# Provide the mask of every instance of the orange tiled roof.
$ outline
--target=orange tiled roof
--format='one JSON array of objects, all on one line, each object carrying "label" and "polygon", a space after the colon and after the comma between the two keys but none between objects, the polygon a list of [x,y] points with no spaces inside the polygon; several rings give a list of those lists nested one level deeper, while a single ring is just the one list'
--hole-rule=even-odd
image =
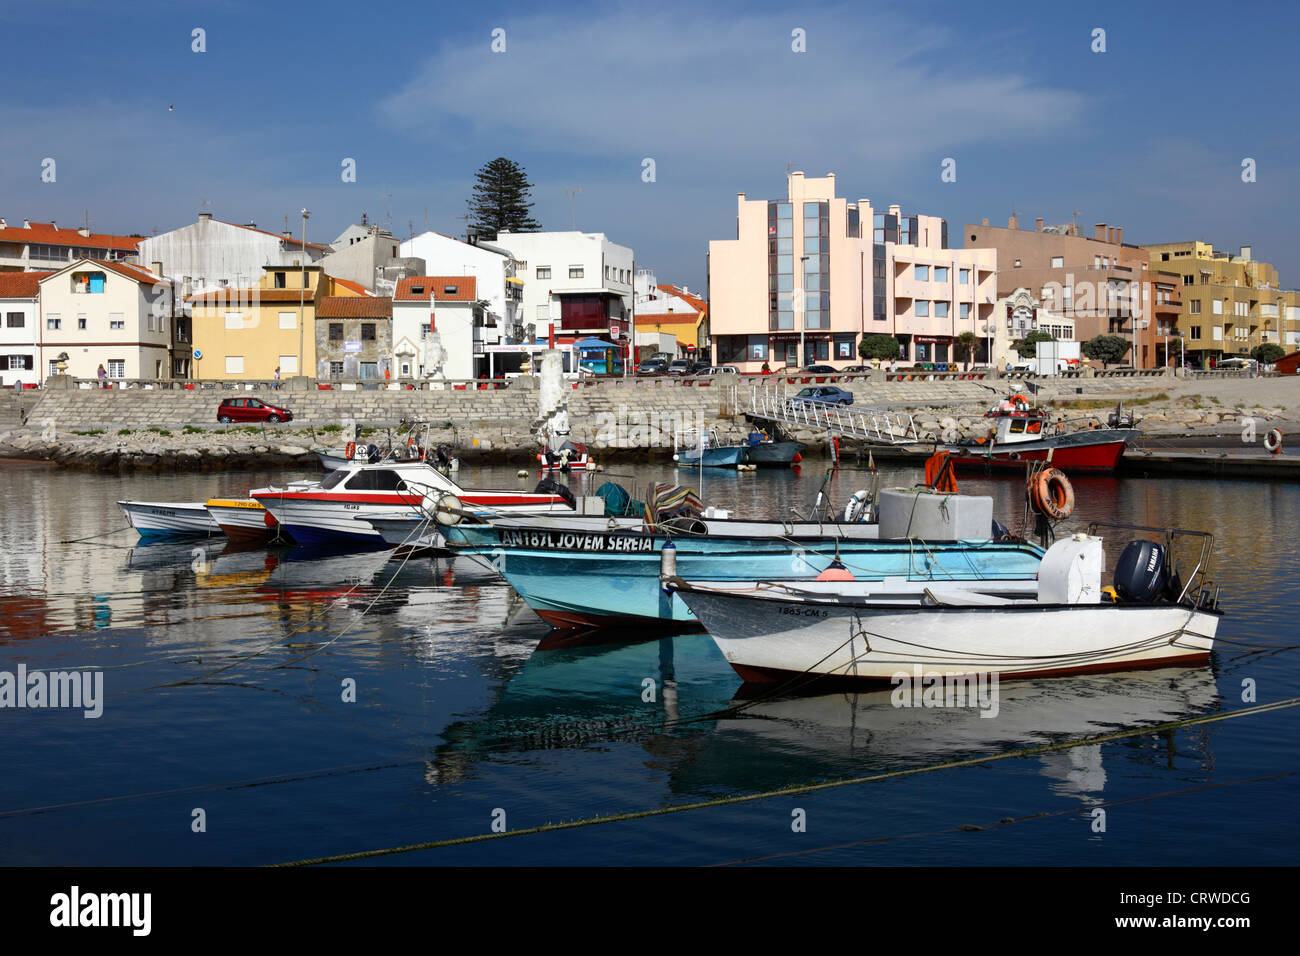
[{"label": "orange tiled roof", "polygon": [[335,277],[331,277],[334,284],[354,293],[356,296],[371,297],[375,296],[374,292],[353,281]]},{"label": "orange tiled roof", "polygon": [[681,288],[668,284],[659,284],[657,288],[674,296],[679,297],[688,302],[699,311],[707,311],[707,303],[700,297],[690,293],[684,292]]},{"label": "orange tiled roof", "polygon": [[39,281],[54,273],[48,272],[0,272],[0,299],[36,298],[39,294]]},{"label": "orange tiled roof", "polygon": [[69,271],[85,264],[90,264],[121,275],[134,281],[150,285],[163,284],[165,280],[148,269],[131,263],[121,262],[113,262],[97,259],[78,259],[61,269],[54,272],[43,273],[42,282],[51,276]]},{"label": "orange tiled roof", "polygon": [[82,236],[76,228],[60,228],[52,223],[30,222],[30,228],[21,226],[8,226],[0,231],[0,241],[60,245],[76,247],[101,248],[128,251],[135,251],[140,238],[92,233],[88,236]]},{"label": "orange tiled roof", "polygon": [[391,319],[393,298],[387,297],[331,296],[326,296],[321,299],[316,315],[320,318],[380,318]]},{"label": "orange tiled roof", "polygon": [[[394,301],[428,301],[431,292],[435,301],[473,301],[477,300],[476,280],[475,276],[420,276],[406,278],[399,281],[394,297]],[[417,287],[422,287],[423,291],[419,294],[413,290]],[[456,287],[454,292],[445,291],[450,287]]]}]

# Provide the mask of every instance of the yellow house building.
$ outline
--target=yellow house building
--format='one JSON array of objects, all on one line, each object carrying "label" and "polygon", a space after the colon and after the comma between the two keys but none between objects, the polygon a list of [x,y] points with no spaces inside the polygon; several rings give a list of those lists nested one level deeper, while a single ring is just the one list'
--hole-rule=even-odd
[{"label": "yellow house building", "polygon": [[[1281,289],[1276,267],[1253,259],[1251,246],[1242,246],[1238,255],[1214,250],[1211,244],[1199,241],[1143,245],[1150,254],[1151,267],[1181,276],[1181,312],[1178,325],[1185,333],[1184,344],[1189,363],[1198,366],[1229,357],[1248,356],[1252,349],[1264,343],[1274,343],[1291,353],[1300,343],[1300,292]],[[1173,345],[1169,352],[1177,360]]]},{"label": "yellow house building", "polygon": [[191,296],[194,361],[194,378],[272,380],[278,367],[282,379],[312,372],[316,367],[316,310],[321,299],[328,296],[369,296],[373,294],[357,283],[325,275],[318,265],[269,268],[254,288],[225,288]]}]

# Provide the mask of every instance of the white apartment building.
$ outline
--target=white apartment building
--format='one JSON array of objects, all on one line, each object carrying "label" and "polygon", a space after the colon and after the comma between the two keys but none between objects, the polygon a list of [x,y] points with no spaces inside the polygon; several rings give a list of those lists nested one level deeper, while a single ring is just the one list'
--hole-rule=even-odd
[{"label": "white apartment building", "polygon": [[473,277],[479,298],[484,304],[485,317],[496,324],[506,339],[522,340],[525,321],[522,314],[524,279],[519,273],[518,265],[508,251],[494,248],[485,243],[471,244],[437,232],[428,231],[400,243],[402,258],[423,260],[425,274],[444,277]]},{"label": "white apartment building", "polygon": [[222,288],[247,288],[256,286],[265,269],[301,266],[305,247],[307,266],[318,262],[331,250],[329,245],[311,242],[305,244],[289,232],[277,234],[258,229],[255,223],[239,225],[214,219],[210,213],[201,213],[196,223],[155,236],[139,240],[138,263],[153,268],[179,285],[178,298]]},{"label": "white apartment building", "polygon": [[47,272],[0,272],[0,386],[37,385],[43,378],[38,361],[37,350],[40,315],[39,302],[40,280],[51,274]]},{"label": "white apartment building", "polygon": [[40,279],[40,305],[36,365],[42,378],[57,371],[58,356],[66,351],[68,358],[67,374],[74,377],[95,379],[99,365],[103,365],[110,379],[162,379],[168,377],[171,336],[167,285],[159,276],[132,264],[83,259]]},{"label": "white apartment building", "polygon": [[500,344],[500,325],[494,325],[479,296],[475,276],[416,276],[399,280],[393,298],[393,367],[398,378],[461,380],[487,376],[489,363],[485,347]]},{"label": "white apartment building", "polygon": [[520,276],[524,279],[521,315],[525,327],[533,327],[533,341],[554,339],[557,344],[566,344],[580,338],[594,335],[625,346],[629,340],[629,326],[634,307],[634,254],[631,248],[612,243],[603,233],[564,232],[500,233],[494,241],[481,243],[481,247],[498,250],[517,261]]},{"label": "white apartment building", "polygon": [[787,198],[780,200],[749,200],[738,194],[737,238],[709,242],[709,320],[715,363],[739,365],[745,372],[788,365],[831,364],[841,367],[863,363],[856,348],[864,335],[887,334],[898,340],[900,362],[953,362],[953,343],[964,331],[981,335],[993,316],[997,259],[995,249],[949,249],[947,223],[941,218],[921,215],[905,216],[896,204],[878,213],[866,198],[852,202],[835,196],[835,175],[809,179],[797,170],[787,176]]}]

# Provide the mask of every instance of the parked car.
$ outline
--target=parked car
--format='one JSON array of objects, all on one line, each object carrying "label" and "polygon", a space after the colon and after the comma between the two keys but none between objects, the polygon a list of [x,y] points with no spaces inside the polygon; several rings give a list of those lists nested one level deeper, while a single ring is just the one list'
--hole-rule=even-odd
[{"label": "parked car", "polygon": [[683,375],[690,374],[694,363],[688,359],[676,359],[668,366],[666,374],[673,375]]},{"label": "parked car", "polygon": [[290,410],[268,404],[259,399],[251,397],[223,399],[217,411],[217,420],[222,423],[241,422],[263,422],[275,423],[292,421],[293,416]]},{"label": "parked car", "polygon": [[847,366],[841,371],[845,372],[860,373],[873,371],[872,366],[860,365]]},{"label": "parked car", "polygon": [[740,374],[739,369],[735,366],[728,365],[726,366],[710,366],[706,368],[699,374],[707,376],[711,376],[724,373]]},{"label": "parked car", "polygon": [[689,374],[695,375],[705,373],[712,367],[710,363],[706,361],[693,361]]},{"label": "parked car", "polygon": [[809,365],[802,370],[805,372],[819,374],[834,374],[839,371],[830,365]]},{"label": "parked car", "polygon": [[653,358],[642,363],[636,370],[636,374],[641,375],[662,375],[666,373],[668,367],[668,363],[661,359],[653,359]]},{"label": "parked car", "polygon": [[787,406],[793,408],[807,405],[822,406],[838,405],[845,406],[853,404],[853,396],[851,392],[836,386],[813,386],[801,390],[787,401]]}]

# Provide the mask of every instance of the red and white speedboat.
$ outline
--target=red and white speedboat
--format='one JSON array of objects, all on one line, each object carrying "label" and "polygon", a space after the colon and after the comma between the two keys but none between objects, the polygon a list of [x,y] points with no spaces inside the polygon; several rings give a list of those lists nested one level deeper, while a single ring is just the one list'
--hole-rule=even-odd
[{"label": "red and white speedboat", "polygon": [[991,426],[986,437],[944,447],[950,454],[950,460],[959,472],[968,474],[1006,468],[1023,469],[1026,462],[1047,460],[1050,452],[1052,466],[1068,473],[1113,473],[1123,454],[1127,443],[1140,433],[1124,414],[1121,405],[1111,417],[1109,427],[1070,430],[1070,423],[1053,422],[1049,415],[1031,407],[1023,395],[1013,395],[985,414]]},{"label": "red and white speedboat", "polygon": [[504,514],[574,513],[572,496],[504,490],[467,490],[423,461],[383,461],[373,464],[354,460],[325,476],[320,482],[283,488],[269,487],[250,491],[250,497],[261,504],[298,543],[311,546],[346,547],[385,547],[384,538],[367,522],[356,518],[407,513],[417,514],[426,496],[455,495],[468,509],[483,509]]}]

